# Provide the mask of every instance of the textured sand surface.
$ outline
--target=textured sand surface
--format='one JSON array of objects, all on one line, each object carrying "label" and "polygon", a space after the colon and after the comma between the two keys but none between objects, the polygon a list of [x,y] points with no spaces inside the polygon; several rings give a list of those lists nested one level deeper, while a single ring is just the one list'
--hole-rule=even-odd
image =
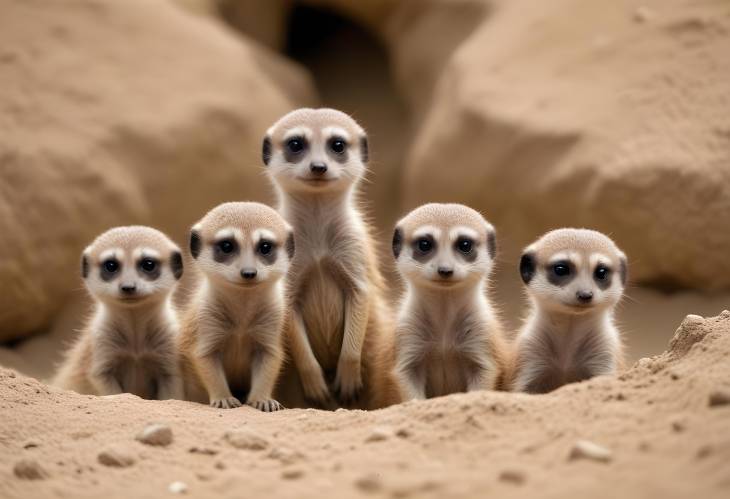
[{"label": "textured sand surface", "polygon": [[[481,392],[414,402],[374,412],[291,410],[266,415],[249,408],[224,411],[178,401],[144,401],[129,395],[100,398],[62,392],[6,369],[0,370],[0,497],[165,497],[184,487],[191,497],[727,497],[730,494],[730,312],[706,319],[689,315],[679,327],[666,353],[642,360],[617,379],[602,378],[567,386],[547,396]],[[170,428],[154,428],[136,439],[150,423]]]}]

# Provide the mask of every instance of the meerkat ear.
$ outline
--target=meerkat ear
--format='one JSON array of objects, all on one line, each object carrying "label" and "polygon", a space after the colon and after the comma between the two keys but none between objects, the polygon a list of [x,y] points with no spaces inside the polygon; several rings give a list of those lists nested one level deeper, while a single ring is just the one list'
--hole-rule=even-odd
[{"label": "meerkat ear", "polygon": [[193,258],[197,259],[199,255],[201,248],[201,241],[199,232],[194,228],[193,228],[190,233],[189,246],[190,252]]},{"label": "meerkat ear", "polygon": [[263,140],[262,147],[262,158],[265,165],[268,165],[270,161],[272,153],[272,145],[270,136],[266,135]]},{"label": "meerkat ear", "polygon": [[402,230],[400,227],[396,227],[394,231],[392,242],[392,248],[393,254],[396,260],[398,259],[402,249],[402,237],[403,239]]},{"label": "meerkat ear", "polygon": [[532,252],[525,252],[522,256],[520,262],[520,272],[522,279],[525,284],[529,283],[533,277],[536,271],[536,267],[534,255]]},{"label": "meerkat ear", "polygon": [[366,164],[369,160],[369,152],[368,139],[366,135],[362,135],[360,138],[360,149],[361,159],[362,163]]},{"label": "meerkat ear", "polygon": [[178,280],[180,279],[183,273],[183,260],[180,251],[175,250],[171,255],[170,264],[174,277]]},{"label": "meerkat ear", "polygon": [[497,247],[496,236],[496,232],[492,229],[487,230],[487,236],[486,240],[487,244],[487,249],[489,256],[492,261],[496,257]]},{"label": "meerkat ear", "polygon": [[621,256],[620,261],[620,266],[619,270],[620,280],[623,286],[627,286],[626,285],[628,278],[628,267],[627,260],[625,256]]},{"label": "meerkat ear", "polygon": [[288,234],[285,245],[286,250],[289,260],[293,259],[295,252],[295,246],[294,235],[292,231],[291,230]]},{"label": "meerkat ear", "polygon": [[81,272],[82,278],[86,279],[88,277],[89,271],[89,265],[88,258],[85,252],[82,254],[81,265]]}]

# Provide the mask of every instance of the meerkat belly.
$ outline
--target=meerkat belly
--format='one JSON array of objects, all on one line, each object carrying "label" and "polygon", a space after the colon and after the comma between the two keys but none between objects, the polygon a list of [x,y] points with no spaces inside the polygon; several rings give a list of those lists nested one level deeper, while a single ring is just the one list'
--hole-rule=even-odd
[{"label": "meerkat belly", "polygon": [[229,335],[230,336],[222,348],[222,360],[225,374],[230,388],[235,391],[248,391],[250,388],[251,360],[253,348],[253,344],[249,336],[243,331]]},{"label": "meerkat belly", "polygon": [[427,378],[426,394],[428,398],[447,395],[452,393],[465,392],[467,388],[466,377],[466,368],[463,358],[455,352],[439,349],[435,349],[428,356],[426,368]]},{"label": "meerkat belly", "polygon": [[118,358],[115,369],[115,376],[121,387],[124,392],[131,393],[145,399],[156,399],[158,395],[159,382],[162,375],[162,366],[158,358],[153,354],[146,354],[135,354],[123,355]]},{"label": "meerkat belly", "polygon": [[325,371],[336,369],[342,345],[344,328],[344,300],[345,292],[341,285],[327,269],[317,266],[309,273],[306,290],[299,299],[301,313],[308,335],[309,341],[315,356],[322,367]]}]

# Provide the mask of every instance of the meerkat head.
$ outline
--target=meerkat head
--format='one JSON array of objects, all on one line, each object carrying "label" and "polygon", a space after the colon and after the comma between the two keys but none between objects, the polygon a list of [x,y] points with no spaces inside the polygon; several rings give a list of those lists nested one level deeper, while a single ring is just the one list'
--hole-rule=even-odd
[{"label": "meerkat head", "polygon": [[206,214],[200,222],[193,226],[190,235],[190,252],[200,268],[208,278],[218,283],[245,288],[252,287],[265,283],[275,283],[287,273],[289,263],[294,253],[294,242],[292,229],[276,211],[263,204],[251,202],[229,202],[218,206]]},{"label": "meerkat head", "polygon": [[99,236],[83,251],[81,269],[85,284],[91,295],[105,303],[132,306],[153,300],[166,298],[172,291],[183,272],[183,263],[180,249],[163,233],[153,228],[141,226],[128,226],[110,229]]},{"label": "meerkat head", "polygon": [[262,155],[269,174],[276,184],[286,192],[320,192],[345,191],[358,181],[365,173],[368,159],[368,143],[365,131],[348,115],[340,111],[324,108],[320,109],[302,108],[289,113],[276,122],[267,132],[263,142]]},{"label": "meerkat head", "polygon": [[621,298],[627,279],[627,262],[626,257],[610,238],[600,232],[584,229],[559,229],[547,233],[524,250],[520,264],[520,273],[530,295],[538,304],[546,309],[576,314],[613,307]]},{"label": "meerkat head", "polygon": [[414,284],[432,287],[450,287],[480,282],[491,273],[496,252],[496,236],[494,228],[476,211],[463,205],[455,204],[433,204],[424,205],[414,210],[396,224],[392,246],[398,269],[407,281]]}]

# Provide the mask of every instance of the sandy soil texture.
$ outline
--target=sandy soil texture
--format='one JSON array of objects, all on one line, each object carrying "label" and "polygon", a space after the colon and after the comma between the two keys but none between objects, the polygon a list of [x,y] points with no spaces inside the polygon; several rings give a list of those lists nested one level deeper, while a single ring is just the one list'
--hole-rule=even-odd
[{"label": "sandy soil texture", "polygon": [[48,497],[164,497],[173,495],[236,497],[323,497],[472,497],[495,493],[500,497],[681,497],[728,497],[730,489],[730,310],[714,318],[686,317],[663,355],[643,359],[617,379],[598,378],[542,396],[484,392],[454,395],[372,412],[293,410],[267,415],[248,408],[224,411],[180,401],[144,401],[129,395],[100,398],[59,391],[6,369],[0,371],[0,496],[9,498]]}]

